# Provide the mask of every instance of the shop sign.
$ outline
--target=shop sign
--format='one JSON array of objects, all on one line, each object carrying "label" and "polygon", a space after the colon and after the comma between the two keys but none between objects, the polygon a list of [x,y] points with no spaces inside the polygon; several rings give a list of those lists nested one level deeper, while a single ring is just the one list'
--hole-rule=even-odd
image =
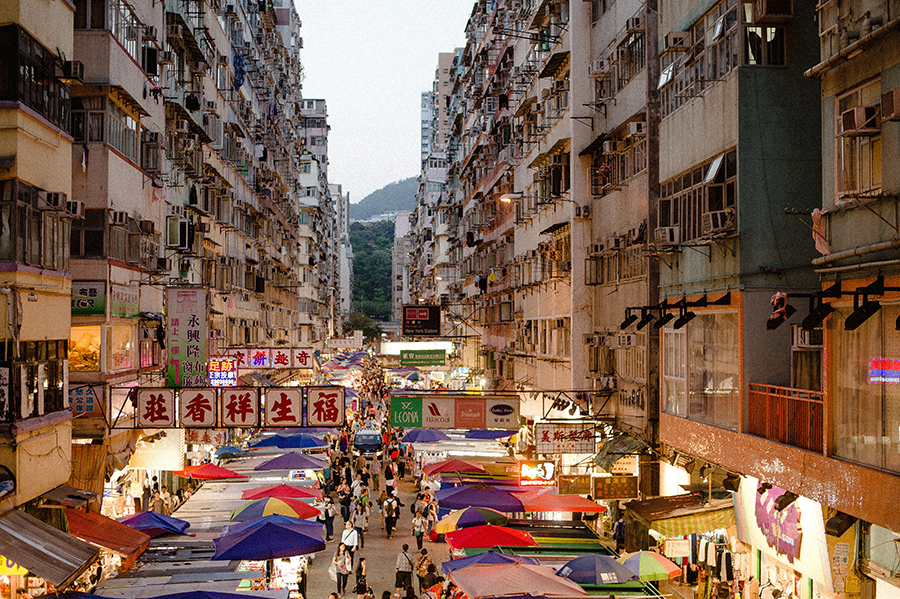
[{"label": "shop sign", "polygon": [[638,496],[638,484],[636,476],[615,476],[597,477],[593,479],[594,483],[594,487],[593,500],[599,500],[634,498]]},{"label": "shop sign", "polygon": [[556,474],[557,466],[555,461],[547,460],[539,461],[519,461],[519,485],[527,487],[546,487],[555,486],[556,482]]},{"label": "shop sign", "polygon": [[486,398],[485,403],[486,410],[485,414],[486,418],[485,425],[488,428],[511,429],[519,427],[518,409],[519,407],[519,401],[517,396],[504,397]]},{"label": "shop sign", "polygon": [[0,555],[0,575],[16,575],[23,576],[27,575],[28,571],[27,569],[20,566],[11,560]]},{"label": "shop sign", "polygon": [[257,388],[239,388],[235,387],[222,391],[220,395],[220,404],[221,422],[223,426],[242,428],[259,426],[259,396]]},{"label": "shop sign", "polygon": [[238,369],[246,369],[250,368],[250,349],[246,348],[230,348],[226,350],[226,355],[235,359]]},{"label": "shop sign", "polygon": [[483,396],[475,394],[457,393],[434,394],[394,396],[391,400],[391,425],[400,428],[423,427],[436,429],[459,428],[491,428],[512,429],[518,427],[519,400],[517,395],[503,396]]},{"label": "shop sign", "polygon": [[186,442],[194,444],[204,444],[217,445],[221,446],[225,444],[227,436],[225,430],[213,429],[191,429],[186,431]]},{"label": "shop sign", "polygon": [[302,426],[302,388],[296,387],[295,388],[269,389],[265,391],[265,426]]},{"label": "shop sign", "polygon": [[610,474],[620,474],[635,475],[638,473],[639,457],[638,455],[627,455],[615,462],[611,467]]},{"label": "shop sign", "polygon": [[209,384],[214,387],[230,387],[236,385],[237,377],[237,359],[229,357],[214,357],[209,359],[208,368],[208,372]]},{"label": "shop sign", "polygon": [[[84,386],[70,386],[68,391],[69,405],[72,409],[73,413],[83,417],[94,417],[101,418],[104,416],[100,398],[102,391],[102,387]],[[0,404],[4,403],[0,400]]]},{"label": "shop sign", "polygon": [[312,348],[294,348],[291,350],[292,354],[292,364],[294,368],[311,368],[313,364],[313,352]]},{"label": "shop sign", "polygon": [[467,400],[469,399],[458,399],[455,403],[455,423],[457,427],[462,428],[479,429],[486,428],[486,406],[484,401],[479,399]]},{"label": "shop sign", "polygon": [[105,315],[106,286],[106,282],[96,282],[76,281],[72,285],[71,311],[72,315]]},{"label": "shop sign", "polygon": [[272,361],[271,357],[272,351],[268,348],[256,348],[250,350],[249,359],[249,368],[256,368],[263,369],[272,368]]},{"label": "shop sign", "polygon": [[573,494],[586,495],[592,493],[591,484],[591,475],[587,474],[570,475],[558,474],[558,491],[560,495],[567,494]]},{"label": "shop sign", "polygon": [[122,285],[112,284],[110,296],[111,312],[111,317],[122,318],[132,318],[138,316],[140,311],[139,307],[140,297],[139,289]]},{"label": "shop sign", "polygon": [[402,336],[439,336],[441,323],[440,306],[434,305],[405,305],[403,309]]},{"label": "shop sign", "polygon": [[669,558],[675,558],[688,557],[691,555],[690,540],[686,539],[666,539],[663,544],[663,554]]},{"label": "shop sign", "polygon": [[331,348],[340,349],[355,349],[360,346],[355,338],[332,338],[327,341],[327,346]]},{"label": "shop sign", "polygon": [[209,322],[208,290],[198,288],[182,288],[175,287],[167,289],[167,340],[168,368],[167,387],[203,387],[207,385],[207,343]]},{"label": "shop sign", "polygon": [[846,578],[849,573],[849,558],[850,550],[849,543],[841,542],[835,543],[834,553],[832,559],[832,575],[835,593],[841,593],[845,591]]},{"label": "shop sign", "polygon": [[446,352],[441,349],[436,350],[401,350],[400,355],[400,366],[441,366],[445,364]]},{"label": "shop sign", "polygon": [[595,433],[593,423],[535,423],[535,436],[536,452],[546,454],[571,453],[581,453],[586,454],[595,452]]},{"label": "shop sign", "polygon": [[900,384],[900,359],[894,359],[874,358],[869,361],[869,367],[868,382],[871,384]]},{"label": "shop sign", "polygon": [[455,428],[455,400],[451,397],[423,397],[421,425],[424,428],[436,429],[443,428]]},{"label": "shop sign", "polygon": [[289,349],[281,348],[273,348],[270,353],[271,355],[271,363],[272,367],[277,369],[290,368],[292,365],[292,356]]},{"label": "shop sign", "polygon": [[798,507],[795,501],[782,510],[775,510],[775,501],[785,493],[785,489],[773,486],[767,489],[763,489],[761,480],[757,485],[757,490],[754,508],[757,524],[769,547],[774,549],[777,553],[786,556],[789,562],[793,563],[795,559],[799,559],[802,536]]},{"label": "shop sign", "polygon": [[390,416],[391,426],[401,428],[420,428],[422,421],[422,403],[423,401],[421,397],[391,397],[391,403]]},{"label": "shop sign", "polygon": [[308,347],[301,347],[289,348],[285,347],[269,348],[239,348],[230,348],[226,350],[226,356],[236,359],[238,369],[271,369],[304,368],[308,369],[313,367],[313,349]]},{"label": "shop sign", "polygon": [[145,388],[137,390],[137,427],[142,428],[146,427],[161,428],[170,428],[175,426],[175,390],[168,388]]},{"label": "shop sign", "polygon": [[205,428],[212,427],[217,424],[216,415],[216,389],[186,389],[181,391],[180,414],[180,420],[183,427],[200,427]]},{"label": "shop sign", "polygon": [[340,386],[321,386],[317,387],[309,387],[307,393],[307,426],[340,426],[344,425],[345,405],[345,388]]}]

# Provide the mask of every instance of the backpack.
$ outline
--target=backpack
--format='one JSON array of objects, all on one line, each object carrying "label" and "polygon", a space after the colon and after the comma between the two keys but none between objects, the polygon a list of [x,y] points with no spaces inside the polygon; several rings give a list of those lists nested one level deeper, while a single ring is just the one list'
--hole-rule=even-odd
[{"label": "backpack", "polygon": [[393,517],[395,512],[394,506],[394,502],[390,500],[385,503],[385,516],[388,517]]}]

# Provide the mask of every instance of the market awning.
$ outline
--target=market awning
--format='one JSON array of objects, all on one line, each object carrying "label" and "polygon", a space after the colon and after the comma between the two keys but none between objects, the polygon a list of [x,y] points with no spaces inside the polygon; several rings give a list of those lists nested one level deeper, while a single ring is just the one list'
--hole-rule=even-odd
[{"label": "market awning", "polygon": [[96,493],[79,489],[68,485],[61,485],[41,495],[41,498],[50,500],[71,507],[80,508],[86,503],[98,497]]},{"label": "market awning", "polygon": [[64,587],[82,573],[99,556],[99,550],[17,509],[0,516],[0,554],[58,587]]},{"label": "market awning", "polygon": [[701,496],[695,492],[691,494],[656,498],[640,501],[631,501],[625,505],[628,510],[654,530],[667,537],[679,536],[709,531],[720,528],[727,528],[736,522],[732,500],[714,500],[708,505],[704,504]]},{"label": "market awning", "polygon": [[75,510],[66,510],[65,514],[68,520],[70,533],[74,536],[94,545],[107,549],[124,557],[129,560],[137,557],[145,550],[151,538],[148,534],[115,521],[100,514]]}]

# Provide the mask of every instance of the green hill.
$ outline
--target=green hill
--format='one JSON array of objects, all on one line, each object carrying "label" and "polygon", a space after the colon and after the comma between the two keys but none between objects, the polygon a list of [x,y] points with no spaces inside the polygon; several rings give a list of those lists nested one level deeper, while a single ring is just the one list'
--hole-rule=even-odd
[{"label": "green hill", "polygon": [[370,223],[352,223],[350,229],[350,241],[354,252],[353,275],[353,310],[364,314],[370,318],[380,321],[391,321],[391,260],[394,237],[394,221],[378,221]]},{"label": "green hill", "polygon": [[415,198],[418,187],[418,177],[411,177],[387,185],[380,189],[373,192],[358,202],[350,204],[350,218],[355,221],[368,220],[380,215],[413,210],[415,206]]}]

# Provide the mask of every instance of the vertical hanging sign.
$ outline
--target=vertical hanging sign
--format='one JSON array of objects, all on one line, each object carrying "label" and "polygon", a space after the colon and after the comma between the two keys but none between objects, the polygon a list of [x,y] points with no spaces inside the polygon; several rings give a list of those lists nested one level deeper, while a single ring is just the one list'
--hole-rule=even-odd
[{"label": "vertical hanging sign", "polygon": [[167,290],[167,341],[168,351],[167,362],[168,372],[167,387],[205,387],[207,383],[207,343],[209,318],[208,309],[208,293],[206,289],[173,287]]},{"label": "vertical hanging sign", "polygon": [[319,387],[308,387],[307,406],[307,426],[341,426],[344,422],[344,394],[345,388],[340,386],[323,386]]}]

